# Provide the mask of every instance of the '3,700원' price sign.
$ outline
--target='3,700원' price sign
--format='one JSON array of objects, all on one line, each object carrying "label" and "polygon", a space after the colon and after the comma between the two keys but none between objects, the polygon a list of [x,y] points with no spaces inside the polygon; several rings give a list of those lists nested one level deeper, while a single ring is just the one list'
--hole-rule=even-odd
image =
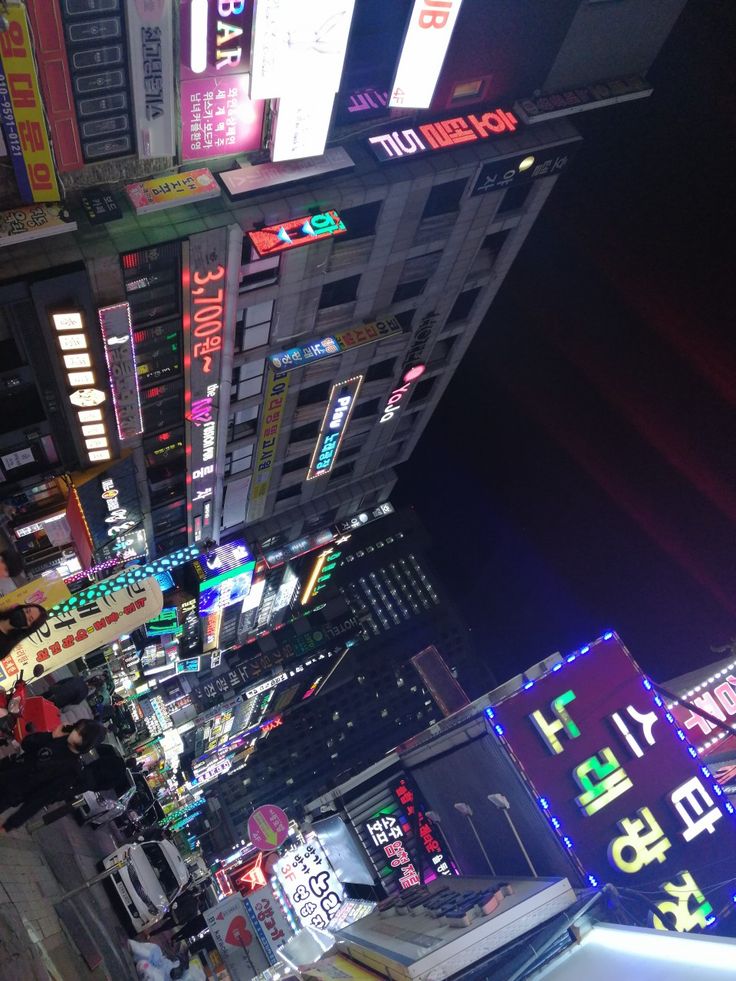
[{"label": "'3,700\uc6d0' price sign", "polygon": [[734,891],[731,886],[724,895],[716,885],[732,874],[722,860],[732,857],[736,844],[734,809],[670,712],[616,635],[611,633],[573,653],[546,675],[486,711],[492,726],[518,764],[555,833],[593,887],[609,882],[645,894],[660,914],[651,918],[656,929],[672,926],[680,932],[705,929],[715,922],[715,911]]}]

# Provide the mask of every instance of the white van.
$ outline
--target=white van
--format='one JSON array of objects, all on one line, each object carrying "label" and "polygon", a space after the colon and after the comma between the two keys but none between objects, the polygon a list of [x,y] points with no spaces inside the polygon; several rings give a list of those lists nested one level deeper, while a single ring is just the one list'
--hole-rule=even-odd
[{"label": "white van", "polygon": [[170,841],[162,840],[126,845],[119,848],[104,859],[103,866],[108,869],[127,857],[126,864],[111,875],[110,880],[124,906],[136,934],[153,926],[168,912],[171,904],[190,880],[190,873],[178,849]]}]

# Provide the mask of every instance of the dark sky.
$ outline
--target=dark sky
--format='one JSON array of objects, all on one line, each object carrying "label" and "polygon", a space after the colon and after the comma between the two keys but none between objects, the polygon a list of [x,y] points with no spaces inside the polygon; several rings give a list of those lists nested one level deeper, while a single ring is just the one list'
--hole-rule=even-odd
[{"label": "dark sky", "polygon": [[394,503],[414,505],[436,539],[436,559],[473,632],[476,646],[502,680],[556,650],[569,650],[613,627],[645,669],[661,681],[717,658],[709,648],[736,635],[736,344],[733,176],[736,172],[736,75],[731,38],[736,37],[735,5],[713,0],[691,0],[648,76],[656,89],[652,98],[577,116],[586,142],[557,184],[398,484]]}]

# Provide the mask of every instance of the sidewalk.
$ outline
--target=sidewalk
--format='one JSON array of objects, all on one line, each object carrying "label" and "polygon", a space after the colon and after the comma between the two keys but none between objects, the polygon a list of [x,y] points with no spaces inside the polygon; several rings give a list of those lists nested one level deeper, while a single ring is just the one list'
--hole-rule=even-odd
[{"label": "sidewalk", "polygon": [[78,828],[71,818],[67,818],[29,834],[25,829],[0,835],[0,981],[106,981],[123,981],[137,977],[127,946],[125,933],[100,884],[62,903],[62,894],[93,877],[97,859],[108,850],[92,830]]},{"label": "sidewalk", "polygon": [[62,888],[43,859],[37,846],[27,833],[18,831],[0,835],[0,960],[0,980],[5,981],[44,981],[48,979],[66,981],[73,979],[103,979],[105,974],[91,970],[68,939],[53,904],[62,894]]}]

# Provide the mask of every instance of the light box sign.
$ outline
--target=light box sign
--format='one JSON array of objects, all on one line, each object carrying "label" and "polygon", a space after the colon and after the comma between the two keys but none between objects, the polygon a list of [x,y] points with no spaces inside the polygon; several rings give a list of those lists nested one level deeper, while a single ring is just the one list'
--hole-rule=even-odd
[{"label": "light box sign", "polygon": [[471,113],[441,119],[400,130],[391,130],[368,138],[368,147],[379,162],[414,158],[425,154],[456,148],[467,143],[490,140],[513,134],[519,127],[519,120],[510,112],[497,107],[477,114]]},{"label": "light box sign", "polygon": [[305,91],[287,94],[279,99],[273,123],[271,138],[271,157],[274,162],[283,162],[322,154],[325,150],[333,110],[334,96],[330,93],[315,95],[308,87]]},{"label": "light box sign", "polygon": [[346,172],[354,168],[354,161],[343,147],[333,147],[321,155],[284,163],[267,163],[243,166],[235,170],[219,173],[218,177],[224,185],[230,197],[235,199],[257,193],[265,188],[284,187],[295,182],[321,176],[330,173],[334,174]]},{"label": "light box sign", "polygon": [[341,354],[346,351],[403,333],[401,325],[395,317],[388,316],[380,320],[341,331],[303,346],[281,351],[269,356],[268,360],[275,371],[286,371]]},{"label": "light box sign", "polygon": [[220,546],[209,552],[201,555],[192,562],[192,567],[201,581],[209,580],[219,576],[224,572],[241,567],[251,556],[250,551],[243,540],[237,540]]},{"label": "light box sign", "polygon": [[315,0],[309,4],[301,0],[256,0],[253,24],[251,71],[251,96],[256,99],[275,99],[291,93],[299,93],[306,87],[318,99],[334,95],[339,88],[355,0]]},{"label": "light box sign", "polygon": [[653,88],[643,77],[635,75],[610,80],[559,92],[521,99],[514,104],[514,110],[524,122],[531,124],[636,99],[645,98],[652,94]]},{"label": "light box sign", "polygon": [[330,394],[317,441],[305,479],[310,480],[329,474],[333,468],[343,438],[352,416],[363,379],[362,374],[347,379],[334,385]]},{"label": "light box sign", "polygon": [[[221,356],[225,327],[228,231],[222,228],[195,235],[189,241],[188,258],[183,275],[184,306],[183,329],[185,352],[185,395],[188,519],[190,541],[209,535],[212,530],[214,499],[216,480],[215,468],[217,451]],[[201,524],[202,534],[195,534]]]},{"label": "light box sign", "polygon": [[474,196],[495,191],[508,189],[512,185],[526,184],[543,177],[558,176],[570,163],[582,141],[578,138],[563,145],[525,152],[512,157],[483,163],[480,167],[470,194]]},{"label": "light box sign", "polygon": [[[703,671],[703,680],[698,684],[691,684],[685,689],[671,688],[693,705],[728,726],[736,726],[736,660],[711,666]],[[687,706],[676,702],[667,706],[688,737],[701,755],[733,751],[736,747],[736,737]]]},{"label": "light box sign", "polygon": [[318,839],[315,836],[295,850],[286,852],[274,865],[274,872],[298,918],[304,927],[313,927],[324,930],[345,898],[344,888],[334,872]]},{"label": "light box sign", "polygon": [[200,616],[206,616],[218,610],[242,601],[250,591],[255,565],[255,561],[249,561],[238,568],[229,570],[214,578],[206,581],[200,587],[198,606]]},{"label": "light box sign", "polygon": [[403,44],[389,102],[390,108],[426,108],[430,106],[461,6],[462,0],[415,0]]},{"label": "light box sign", "polygon": [[207,76],[219,78],[247,71],[250,64],[251,29],[253,12],[253,0],[180,0],[179,9],[180,56],[179,71],[181,80]]},{"label": "light box sign", "polygon": [[164,607],[159,615],[155,618],[146,623],[145,628],[147,636],[151,637],[164,635],[174,633],[179,625],[177,608],[175,607]]},{"label": "light box sign", "polygon": [[247,518],[249,523],[260,519],[265,512],[266,501],[288,395],[289,377],[288,372],[275,372],[269,368],[264,397],[262,416],[253,472],[253,477],[250,488]]},{"label": "light box sign", "polygon": [[249,239],[260,257],[266,257],[298,247],[303,246],[315,241],[344,233],[347,229],[336,211],[327,212],[298,218],[279,224],[248,232]]},{"label": "light box sign", "polygon": [[217,197],[221,194],[221,189],[208,169],[201,168],[185,172],[126,185],[125,192],[137,214],[143,214]]},{"label": "light box sign", "polygon": [[247,73],[222,77],[207,77],[181,80],[181,156],[183,161],[212,158],[260,149],[264,110],[263,101],[252,101],[248,94],[249,82]]},{"label": "light box sign", "polygon": [[573,653],[546,674],[486,711],[492,726],[516,762],[558,838],[594,889],[607,882],[646,893],[659,912],[652,918],[654,927],[663,930],[667,918],[677,931],[703,930],[714,922],[713,856],[733,854],[736,843],[735,811],[708,768],[702,765],[684,732],[615,634],[611,633]]},{"label": "light box sign", "polygon": [[55,173],[55,165],[46,126],[44,107],[41,99],[26,10],[23,4],[3,5],[3,15],[8,27],[0,33],[0,117],[7,147],[15,172],[17,185],[23,202],[57,202],[61,196]]},{"label": "light box sign", "polygon": [[107,427],[102,407],[107,398],[105,392],[97,386],[96,376],[92,363],[86,330],[81,311],[51,313],[50,317],[56,336],[59,352],[59,357],[66,381],[69,401],[76,413],[80,434],[84,442],[89,461],[95,463],[111,459],[111,452],[108,440]]},{"label": "light box sign", "polygon": [[143,429],[137,371],[129,304],[124,302],[108,307],[100,308],[98,314],[103,340],[119,438],[123,440],[129,439],[141,433]]},{"label": "light box sign", "polygon": [[174,117],[173,12],[172,0],[137,0],[125,5],[128,37],[128,52],[131,70],[129,75],[135,108],[138,154],[140,158],[171,157],[175,154]]},{"label": "light box sign", "polygon": [[200,670],[201,658],[197,656],[197,657],[190,658],[176,662],[176,674],[187,673],[195,673]]},{"label": "light box sign", "polygon": [[17,244],[75,231],[78,227],[66,208],[56,205],[37,204],[0,212],[0,247]]}]

